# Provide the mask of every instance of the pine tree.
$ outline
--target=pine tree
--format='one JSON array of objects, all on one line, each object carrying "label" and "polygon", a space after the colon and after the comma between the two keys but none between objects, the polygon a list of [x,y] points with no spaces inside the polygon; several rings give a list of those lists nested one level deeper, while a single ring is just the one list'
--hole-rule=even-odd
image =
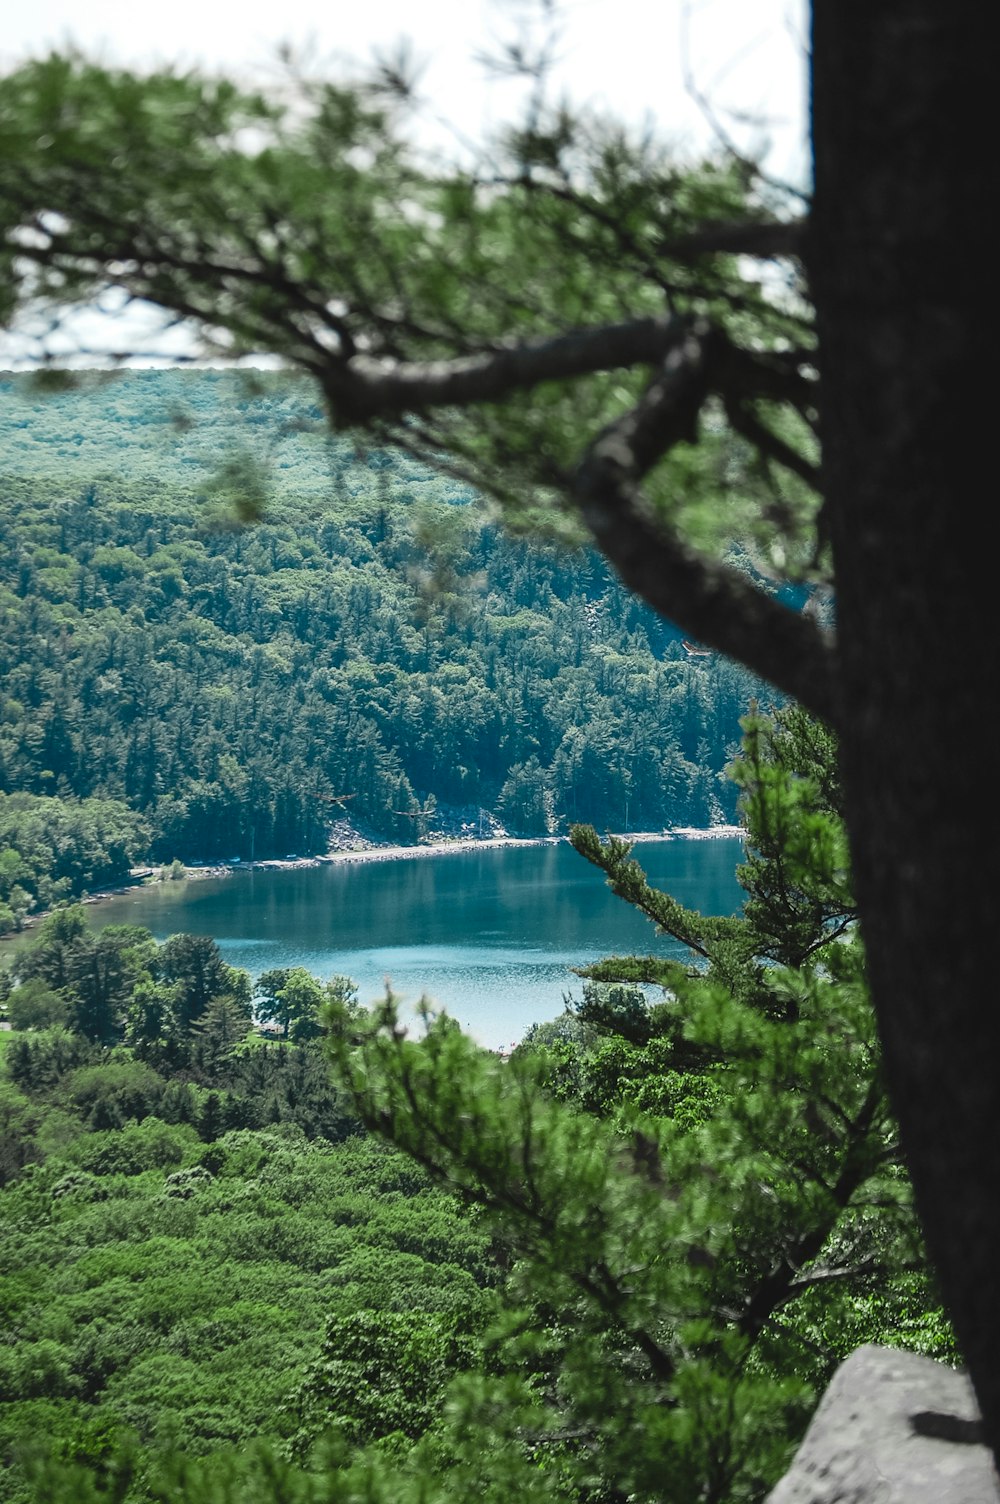
[{"label": "pine tree", "polygon": [[[660,957],[614,958],[586,970],[591,990],[575,1013],[596,1032],[596,1041],[518,1050],[506,1064],[476,1048],[447,1017],[427,1014],[424,1037],[408,1038],[389,996],[361,1030],[330,1040],[330,1053],[360,1117],[491,1216],[512,1264],[507,1325],[496,1341],[495,1381],[484,1382],[477,1413],[496,1417],[504,1385],[519,1395],[517,1431],[505,1444],[551,1459],[586,1497],[660,1498],[668,1476],[671,1502],[757,1499],[780,1471],[820,1387],[848,1346],[933,1307],[894,1122],[887,1102],[828,756],[830,746],[796,708],[773,722],[749,719],[739,776],[747,833],[746,908],[738,919],[703,918],[650,887],[625,842],[578,827],[573,844],[605,871],[612,888],[690,949],[690,965]],[[567,1088],[566,1053],[577,1052],[576,1088]]]}]

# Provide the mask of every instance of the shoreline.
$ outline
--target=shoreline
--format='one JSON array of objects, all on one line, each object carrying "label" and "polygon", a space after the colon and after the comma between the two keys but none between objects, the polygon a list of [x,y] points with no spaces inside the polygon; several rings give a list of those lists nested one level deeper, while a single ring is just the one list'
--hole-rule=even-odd
[{"label": "shoreline", "polygon": [[[257,870],[290,870],[328,865],[344,865],[401,860],[469,852],[569,844],[567,835],[533,836],[522,837],[504,834],[490,837],[453,837],[407,845],[375,843],[358,848],[344,848],[311,857],[265,858],[251,862],[241,861],[217,865],[189,867],[187,880],[230,876],[236,873]],[[657,831],[627,832],[604,832],[634,845],[681,840],[737,839],[745,835],[742,826],[721,825],[701,828],[679,827]]]},{"label": "shoreline", "polygon": [[[377,846],[353,851],[347,850],[331,853],[325,856],[306,860],[309,865],[346,864],[369,861],[410,859],[428,855],[440,855],[464,852],[568,844],[568,836],[521,837],[505,835],[488,838],[463,837],[423,843],[413,846]],[[741,826],[718,826],[699,830],[691,827],[679,827],[673,830],[623,833],[613,832],[605,833],[635,844],[646,844],[681,839],[708,839],[741,837],[744,833]],[[255,864],[277,868],[304,864],[278,861]]]},{"label": "shoreline", "polygon": [[[356,848],[344,848],[309,857],[270,858],[214,864],[187,865],[185,878],[163,880],[163,886],[179,883],[227,878],[243,872],[292,870],[330,865],[347,865],[404,860],[493,850],[556,845],[569,842],[565,835],[519,837],[505,834],[488,837],[456,837],[410,845],[372,844]],[[743,827],[721,825],[702,828],[678,827],[657,831],[631,832],[604,832],[636,845],[681,840],[733,839],[744,836]],[[151,880],[161,868],[153,866],[132,869],[133,882],[95,891],[70,902],[90,905],[129,895],[142,888],[160,886],[160,880]],[[21,929],[0,936],[0,945],[14,941],[44,920],[54,910],[48,909],[26,916]]]}]

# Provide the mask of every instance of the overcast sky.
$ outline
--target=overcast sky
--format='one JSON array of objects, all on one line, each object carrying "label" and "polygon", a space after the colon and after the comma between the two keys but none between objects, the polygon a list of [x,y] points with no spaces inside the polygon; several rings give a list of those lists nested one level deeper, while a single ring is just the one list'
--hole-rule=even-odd
[{"label": "overcast sky", "polygon": [[[544,9],[539,0],[279,0],[168,0],[156,5],[137,0],[1,0],[0,67],[71,42],[106,59],[141,66],[167,61],[266,75],[281,42],[308,49],[333,68],[345,57],[363,61],[405,36],[426,64],[421,89],[433,112],[470,134],[508,113],[514,101],[513,85],[486,86],[474,54],[512,37]],[[762,119],[774,142],[771,169],[783,175],[801,169],[805,102],[805,0],[552,0],[560,36],[558,81],[576,102],[596,105],[638,124],[649,117],[665,135],[690,143],[708,140],[709,126],[685,85],[685,68],[742,146],[759,144],[757,127],[747,129],[736,114]]]},{"label": "overcast sky", "polygon": [[[70,44],[103,61],[141,68],[164,63],[226,71],[260,83],[276,75],[278,50],[285,43],[310,57],[312,68],[334,77],[346,67],[370,64],[374,55],[407,38],[423,67],[418,88],[424,104],[419,132],[426,143],[449,151],[460,136],[476,139],[493,124],[516,117],[519,84],[489,82],[476,57],[522,35],[539,38],[543,0],[238,0],[160,0],[0,0],[0,70]],[[551,82],[575,104],[596,107],[694,152],[711,144],[715,122],[741,150],[764,161],[772,176],[801,183],[806,169],[806,0],[552,0],[559,62]],[[0,365],[19,365],[24,345],[10,336],[0,336]],[[85,321],[81,341],[93,338],[106,349],[104,335],[92,335]],[[112,347],[120,341],[112,331],[107,337]]]}]

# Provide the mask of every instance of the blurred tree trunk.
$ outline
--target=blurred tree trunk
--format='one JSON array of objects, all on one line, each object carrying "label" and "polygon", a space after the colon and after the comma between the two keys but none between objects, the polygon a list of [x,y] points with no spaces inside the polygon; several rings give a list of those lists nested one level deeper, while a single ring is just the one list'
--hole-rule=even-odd
[{"label": "blurred tree trunk", "polygon": [[995,648],[986,589],[985,490],[995,466],[987,373],[993,356],[984,277],[984,189],[994,162],[984,119],[991,81],[980,30],[970,9],[938,0],[815,0],[813,8],[813,131],[816,194],[807,255],[821,345],[826,506],[835,554],[842,751],[854,868],[889,1079],[926,1237],[973,1380],[995,1456],[1000,1442],[1000,1033],[995,1008],[994,904],[989,895],[994,753],[980,729],[990,712],[982,697],[996,682]]}]

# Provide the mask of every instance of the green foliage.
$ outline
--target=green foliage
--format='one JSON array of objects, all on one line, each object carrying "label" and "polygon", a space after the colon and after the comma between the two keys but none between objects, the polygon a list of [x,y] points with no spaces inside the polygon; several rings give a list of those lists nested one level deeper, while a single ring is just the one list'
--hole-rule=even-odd
[{"label": "green foliage", "polygon": [[77,1031],[93,1043],[109,1044],[121,1035],[125,1013],[137,982],[146,977],[156,948],[148,931],[136,926],[114,925],[96,933],[89,930],[83,906],[56,909],[43,920],[30,944],[19,953],[16,965],[21,981],[38,980],[67,999]]},{"label": "green foliage", "polygon": [[319,1019],[321,1011],[329,995],[320,983],[301,967],[273,970],[263,973],[255,984],[256,1010],[258,1017],[279,1027],[284,1037],[308,1038],[317,1036],[321,1031]]},{"label": "green foliage", "polygon": [[156,977],[171,987],[175,1024],[181,1034],[187,1034],[195,1023],[201,1019],[212,999],[230,994],[233,986],[232,969],[226,965],[216,944],[211,938],[188,934],[178,934],[169,938],[157,951],[155,961]]},{"label": "green foliage", "polygon": [[[80,1164],[81,1169],[98,1177],[117,1176],[138,1176],[151,1169],[174,1170],[199,1143],[199,1135],[187,1125],[168,1125],[151,1115],[140,1122],[120,1122],[105,1129],[96,1128],[67,1155],[67,1161]],[[92,1113],[90,1121],[96,1125],[97,1115]]]},{"label": "green foliage", "polygon": [[[739,781],[747,828],[746,909],[731,921],[701,917],[650,887],[625,842],[579,829],[573,839],[621,893],[689,947],[692,964],[616,957],[592,967],[562,1020],[534,1029],[506,1062],[474,1046],[450,1020],[427,1014],[422,1037],[407,1037],[391,1000],[368,1016],[345,977],[324,986],[293,968],[262,976],[255,996],[289,1039],[246,1041],[250,996],[210,941],[179,935],[158,948],[139,931],[114,931],[105,971],[133,979],[124,1010],[134,1047],[103,1050],[67,1029],[22,1030],[9,1039],[2,1121],[7,1250],[0,1296],[14,1340],[0,1355],[8,1403],[1,1443],[13,1461],[11,1504],[42,1479],[57,1502],[107,1487],[132,1504],[219,1497],[311,1498],[314,1482],[352,1501],[523,1497],[600,1504],[616,1496],[658,1499],[666,1469],[673,1499],[751,1504],[774,1482],[831,1367],[858,1341],[894,1341],[947,1358],[954,1350],[929,1284],[884,1088],[842,847],[829,744],[791,707],[773,721],[749,719]],[[78,1018],[79,956],[93,953],[83,910],[55,910],[18,964],[65,998]],[[295,1025],[320,1021],[340,1085],[331,1088],[315,1043],[295,1043]],[[30,1441],[41,1404],[49,1406],[45,1449]],[[254,1478],[237,1450],[257,1443]],[[359,1120],[405,1153],[358,1134]],[[189,1464],[165,1460],[182,1445]]]},{"label": "green foliage", "polygon": [[0,1187],[19,1178],[28,1165],[39,1162],[43,1156],[35,1141],[42,1115],[28,1096],[9,1081],[3,1080],[0,1084]]},{"label": "green foliage", "polygon": [[850,876],[846,834],[840,814],[841,802],[835,743],[830,732],[796,706],[789,706],[772,722],[753,719],[747,722],[743,753],[734,771],[748,818],[749,859],[738,875],[748,895],[744,908],[745,920],[766,940],[760,944],[761,954],[776,962],[796,966],[853,925],[858,916]]},{"label": "green foliage", "polygon": [[[485,1237],[401,1157],[374,1143],[310,1144],[299,1134],[241,1131],[205,1144],[191,1127],[173,1128],[149,1118],[117,1130],[78,1133],[67,1154],[28,1171],[4,1190],[4,1267],[0,1285],[5,1337],[0,1343],[0,1448],[7,1464],[0,1497],[21,1504],[41,1496],[55,1499],[118,1496],[151,1504],[173,1473],[170,1451],[206,1460],[204,1477],[223,1476],[246,1448],[280,1448],[310,1451],[331,1419],[324,1408],[331,1340],[336,1336],[346,1368],[360,1375],[353,1391],[359,1428],[380,1410],[414,1435],[430,1420],[428,1378],[444,1383],[486,1317],[492,1273]],[[309,1476],[294,1467],[289,1474],[306,1490]],[[393,1409],[405,1392],[410,1418]],[[26,1097],[10,1104],[24,1118]]]},{"label": "green foliage", "polygon": [[[149,1504],[171,1474],[171,1451],[207,1459],[196,1489],[213,1487],[252,1439],[277,1468],[278,1447],[315,1460],[330,1422],[324,1397],[329,1355],[321,1347],[323,1325],[357,1337],[346,1366],[359,1365],[350,1435],[353,1453],[378,1413],[408,1446],[437,1417],[433,1400],[475,1349],[495,1274],[485,1236],[407,1160],[361,1138],[317,1051],[294,1041],[246,1048],[251,993],[209,940],[179,935],[157,947],[146,932],[113,927],[101,953],[80,906],[53,911],[15,961],[26,1006],[56,997],[77,1022],[99,953],[106,975],[130,982],[122,1007],[133,1047],[100,1047],[77,1029],[29,1027],[5,1037],[7,1080],[0,1083],[0,1188],[3,1192],[4,1270],[0,1291],[6,1341],[0,1343],[0,1451],[6,1463],[0,1498],[29,1504],[40,1487],[52,1499],[117,1496]],[[292,972],[280,979],[310,1003],[290,1019],[311,1036],[321,1004],[356,1016],[355,989],[345,977],[324,986]],[[395,1360],[381,1374],[362,1353],[366,1323],[398,1337]],[[287,1476],[306,1489],[309,1475],[296,1466]],[[337,1415],[350,1421],[346,1398]]]},{"label": "green foliage", "polygon": [[[96,797],[53,797],[21,791],[0,793],[0,933],[22,928],[25,916],[34,909],[87,889],[104,887],[127,880],[131,866],[148,845],[149,824],[121,800]],[[37,782],[42,788],[47,780],[55,788],[59,780],[49,768]],[[45,738],[32,735],[38,751],[45,755]]]},{"label": "green foliage", "polygon": [[[783,353],[812,342],[795,278],[780,299],[764,279],[741,277],[735,256],[697,250],[697,233],[706,219],[746,229],[789,207],[781,194],[728,157],[695,164],[564,106],[491,143],[487,180],[471,172],[426,170],[401,137],[394,107],[364,89],[300,80],[297,97],[264,98],[227,83],[162,69],[141,79],[73,57],[50,57],[8,73],[0,89],[0,158],[18,165],[0,177],[10,254],[0,276],[0,300],[13,309],[31,298],[55,309],[95,294],[109,283],[200,324],[216,357],[272,356],[319,379],[323,399],[341,425],[371,423],[374,438],[449,463],[501,497],[512,522],[579,537],[579,527],[550,503],[581,454],[581,433],[594,433],[632,406],[644,383],[643,356],[581,364],[573,382],[541,379],[506,391],[472,420],[447,402],[409,422],[355,395],[346,366],[360,348],[373,360],[428,362],[663,313],[706,317],[746,347]],[[670,458],[652,488],[655,505],[699,545],[750,536],[781,572],[814,573],[815,502],[801,475],[816,447],[805,415],[774,400],[786,390],[781,380],[766,382],[755,403],[727,402],[710,411],[701,442]],[[252,505],[261,492],[259,456],[233,453],[216,484]],[[779,446],[804,458],[777,478],[768,462]],[[767,418],[778,440],[758,455],[754,441]],[[726,517],[713,504],[720,482],[730,482]]]},{"label": "green foliage", "polygon": [[13,990],[7,1000],[7,1016],[13,1029],[20,1030],[65,1026],[69,1020],[69,1007],[65,997],[47,987],[40,978],[31,978]]},{"label": "green foliage", "polygon": [[532,755],[526,762],[516,764],[511,768],[507,779],[500,791],[497,802],[497,810],[505,825],[516,833],[535,836],[550,833],[553,822],[552,797],[549,778],[536,757]]},{"label": "green foliage", "polygon": [[191,1057],[202,1072],[210,1079],[224,1072],[234,1054],[250,1033],[250,1019],[248,1010],[238,1004],[230,995],[220,995],[212,998],[191,1028],[195,1041]]},{"label": "green foliage", "polygon": [[[735,791],[722,777],[747,701],[763,687],[718,657],[687,661],[677,631],[631,599],[604,563],[579,549],[536,548],[501,533],[470,486],[440,476],[399,449],[368,449],[314,430],[322,418],[309,385],[286,374],[150,371],[105,378],[84,374],[71,392],[40,395],[27,376],[0,377],[0,538],[0,644],[9,661],[0,708],[0,817],[0,902],[16,914],[126,877],[133,861],[175,863],[324,852],[332,823],[344,817],[405,843],[441,828],[434,811],[457,807],[475,830],[481,808],[496,811],[512,830],[544,835],[583,818],[617,830],[705,824],[734,815]],[[210,481],[220,453],[247,446],[273,478],[266,518],[255,526],[222,525]]]},{"label": "green foliage", "polygon": [[[362,1118],[485,1211],[512,1252],[509,1320],[493,1362],[534,1376],[535,1426],[585,1439],[586,1456],[562,1459],[578,1487],[658,1499],[667,1473],[674,1500],[758,1500],[780,1471],[821,1384],[857,1340],[895,1341],[949,1356],[952,1340],[937,1316],[883,1082],[860,941],[855,931],[829,743],[793,708],[773,722],[748,721],[740,781],[748,830],[747,907],[740,919],[708,920],[651,889],[624,842],[578,829],[573,843],[606,872],[610,885],[691,949],[692,966],[606,961],[570,1015],[578,1024],[526,1042],[506,1063],[478,1051],[448,1020],[428,1019],[424,1038],[409,1039],[390,1000],[353,1037],[331,1038],[328,1048]],[[637,985],[659,984],[660,1001],[649,1001]]]},{"label": "green foliage", "polygon": [[94,1059],[94,1047],[77,1033],[64,1028],[56,1027],[14,1037],[6,1053],[5,1066],[11,1080],[20,1086],[42,1089],[56,1085],[73,1067]]},{"label": "green foliage", "polygon": [[319,1435],[333,1429],[356,1446],[402,1435],[414,1441],[438,1420],[444,1388],[479,1356],[477,1346],[468,1333],[457,1329],[455,1318],[436,1312],[386,1312],[362,1310],[328,1320],[321,1357],[306,1372],[303,1384],[293,1403],[300,1423],[293,1439],[294,1454],[305,1456]]}]

